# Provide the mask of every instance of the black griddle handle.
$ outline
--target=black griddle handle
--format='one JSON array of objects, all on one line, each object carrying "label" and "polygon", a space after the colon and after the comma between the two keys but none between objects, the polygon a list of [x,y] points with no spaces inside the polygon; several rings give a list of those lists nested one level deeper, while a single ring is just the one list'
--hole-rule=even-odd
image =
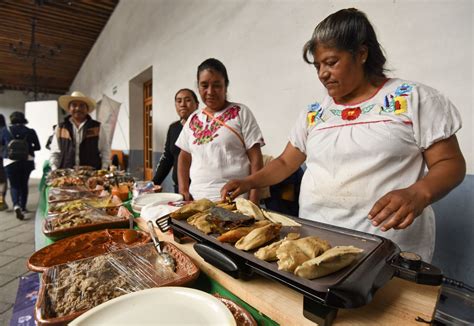
[{"label": "black griddle handle", "polygon": [[[442,284],[443,276],[442,271],[438,268],[430,264],[423,261],[419,261],[416,265],[411,265],[400,255],[396,255],[390,262],[391,266],[394,267],[394,275],[400,278],[408,280],[420,284],[437,286]],[[403,251],[401,254],[403,255]]]},{"label": "black griddle handle", "polygon": [[237,278],[239,277],[239,271],[240,269],[238,264],[235,259],[233,259],[226,254],[211,246],[203,243],[195,243],[193,247],[198,254],[207,262],[221,270]]}]

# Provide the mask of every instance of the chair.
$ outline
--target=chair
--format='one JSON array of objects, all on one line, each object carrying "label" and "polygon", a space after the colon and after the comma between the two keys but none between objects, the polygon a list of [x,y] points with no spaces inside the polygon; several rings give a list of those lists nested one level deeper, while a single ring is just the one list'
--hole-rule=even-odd
[{"label": "chair", "polygon": [[304,173],[303,169],[299,168],[299,169],[287,178],[281,182],[277,184],[270,187],[270,197],[263,200],[266,207],[270,210],[297,217],[299,212],[299,199],[301,180]]},{"label": "chair", "polygon": [[114,165],[120,168],[120,170],[127,170],[128,166],[128,155],[124,154],[124,152],[120,150],[111,150],[111,157],[112,165]]},{"label": "chair", "polygon": [[474,189],[474,175],[467,175],[464,181],[441,200],[432,205],[436,216],[436,245],[432,264],[442,269],[444,275],[468,284],[474,287]]}]

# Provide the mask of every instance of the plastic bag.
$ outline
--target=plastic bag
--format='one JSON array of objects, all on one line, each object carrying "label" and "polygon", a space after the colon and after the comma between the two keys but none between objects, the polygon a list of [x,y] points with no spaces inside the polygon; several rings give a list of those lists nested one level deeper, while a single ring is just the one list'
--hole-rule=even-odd
[{"label": "plastic bag", "polygon": [[65,229],[86,225],[123,220],[123,217],[114,216],[106,214],[106,212],[92,207],[84,203],[78,202],[84,209],[73,211],[68,211],[57,214],[49,214],[45,222],[45,230],[50,231],[54,231],[58,230]]},{"label": "plastic bag", "polygon": [[183,277],[164,266],[157,263],[157,252],[151,243],[147,245],[120,250],[100,256],[81,260],[72,263],[54,266],[46,271],[43,280],[45,281],[43,295],[40,299],[41,315],[45,318],[63,317],[80,311],[83,312],[111,299],[129,293],[145,289],[172,284]]}]

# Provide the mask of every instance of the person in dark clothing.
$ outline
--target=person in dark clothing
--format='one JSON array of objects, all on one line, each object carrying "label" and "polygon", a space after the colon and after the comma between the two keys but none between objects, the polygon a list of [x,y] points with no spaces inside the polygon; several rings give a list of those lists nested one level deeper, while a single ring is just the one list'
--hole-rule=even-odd
[{"label": "person in dark clothing", "polygon": [[[3,162],[3,155],[0,155],[0,211],[2,211],[8,209],[8,205],[6,203],[6,195],[8,186],[7,179]],[[6,126],[6,123],[5,118],[3,114],[0,114],[0,135]]]},{"label": "person in dark clothing", "polygon": [[175,96],[175,103],[176,111],[180,119],[170,125],[167,134],[164,151],[157,166],[153,179],[154,185],[161,185],[161,184],[167,176],[173,167],[173,172],[172,177],[174,184],[174,189],[177,194],[178,192],[178,186],[177,167],[180,150],[175,144],[180,134],[184,124],[191,113],[197,109],[199,103],[196,95],[191,89],[180,89]]},{"label": "person in dark clothing", "polygon": [[57,125],[55,124],[52,129],[53,129],[53,133],[48,137],[45,147],[46,149],[51,150],[51,144],[55,135],[55,129]]},{"label": "person in dark clothing", "polygon": [[273,185],[269,187],[270,193],[270,197],[263,200],[264,201],[266,208],[274,211],[293,216],[298,216],[299,212],[299,205],[298,200],[300,192],[301,180],[304,173],[303,169],[300,167],[292,174],[284,180],[277,184]]},{"label": "person in dark clothing", "polygon": [[101,126],[100,122],[93,120],[89,114],[94,110],[96,104],[94,100],[75,90],[70,96],[68,95],[61,96],[58,101],[60,106],[69,113],[61,124],[60,122],[55,130],[55,137],[52,138],[51,147],[50,165],[52,170],[59,168],[72,168],[75,166],[90,166],[96,169],[107,169],[110,163],[110,147],[105,130]]},{"label": "person in dark clothing", "polygon": [[[13,112],[10,116],[11,125],[7,128],[3,128],[1,134],[1,144],[3,147],[3,158],[6,173],[11,187],[11,195],[15,214],[18,219],[23,220],[25,211],[27,212],[26,208],[28,196],[28,184],[30,173],[35,168],[34,161],[34,152],[40,150],[40,144],[35,130],[29,128],[24,125],[28,123],[22,112]],[[13,160],[8,157],[8,145],[12,139],[25,139],[28,144],[28,158],[25,160]]]}]

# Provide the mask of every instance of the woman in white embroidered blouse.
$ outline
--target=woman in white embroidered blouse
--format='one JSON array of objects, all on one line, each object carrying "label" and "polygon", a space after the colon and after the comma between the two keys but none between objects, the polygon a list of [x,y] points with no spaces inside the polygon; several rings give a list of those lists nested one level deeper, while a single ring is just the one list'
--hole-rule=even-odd
[{"label": "woman in white embroidered blouse", "polygon": [[460,115],[452,103],[437,91],[419,83],[386,77],[384,66],[386,59],[382,52],[374,30],[365,14],[355,9],[343,9],[329,16],[316,26],[312,38],[304,45],[304,60],[315,66],[320,80],[329,94],[322,100],[310,105],[301,114],[289,137],[289,142],[282,154],[257,173],[242,180],[232,180],[221,190],[221,197],[231,192],[233,197],[252,188],[276,184],[291,174],[305,161],[307,166],[302,182],[300,194],[300,217],[383,236],[391,239],[404,250],[416,252],[429,262],[434,251],[435,231],[434,213],[430,205],[444,196],[461,182],[465,175],[465,162],[455,135],[461,126]]},{"label": "woman in white embroidered blouse", "polygon": [[[198,87],[201,98],[206,107],[196,111],[188,118],[176,143],[181,150],[178,160],[178,175],[179,191],[186,200],[205,198],[213,200],[220,199],[220,190],[227,181],[236,178],[242,178],[254,173],[263,167],[261,149],[264,144],[262,133],[252,113],[245,105],[227,101],[227,92],[229,81],[226,68],[219,60],[210,58],[204,61],[198,68],[197,75]],[[258,191],[249,189],[245,193],[253,202],[258,203]]]}]

